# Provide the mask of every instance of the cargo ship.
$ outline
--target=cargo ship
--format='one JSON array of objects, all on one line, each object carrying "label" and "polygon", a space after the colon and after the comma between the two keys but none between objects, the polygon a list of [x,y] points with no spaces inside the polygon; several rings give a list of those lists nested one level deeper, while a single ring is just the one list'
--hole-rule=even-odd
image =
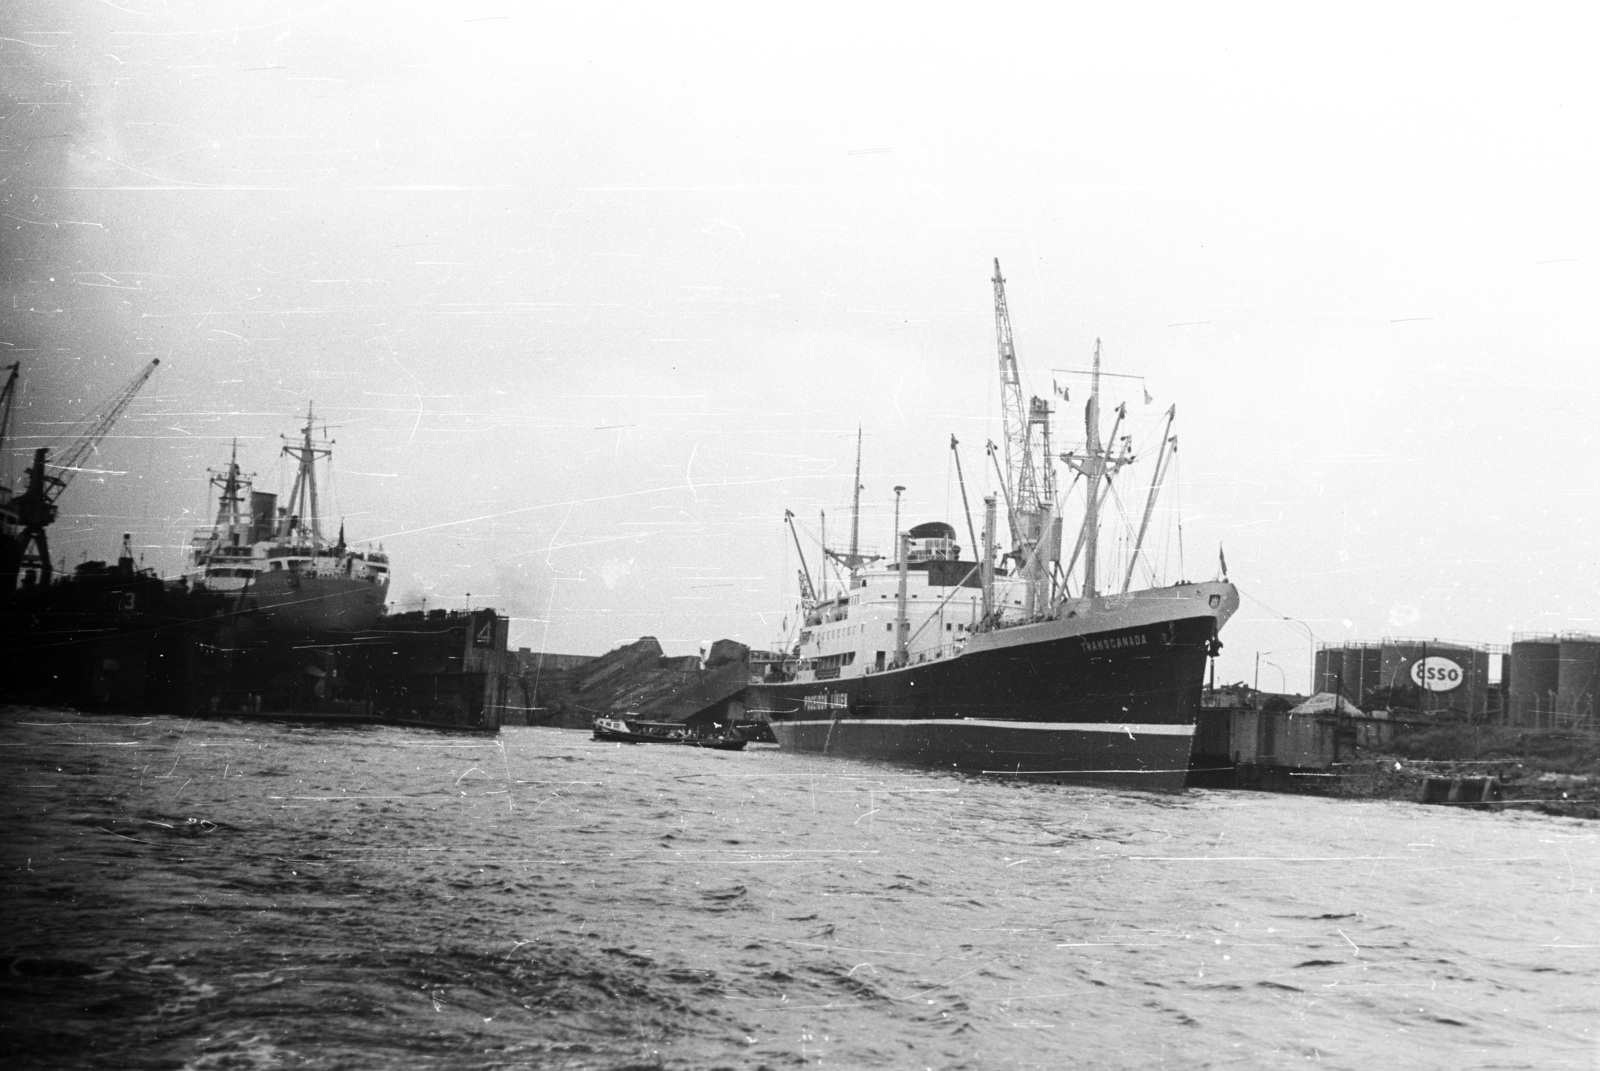
[{"label": "cargo ship", "polygon": [[298,463],[287,506],[279,506],[276,494],[255,491],[239,469],[236,446],[225,469],[213,473],[212,485],[219,489],[217,516],[212,528],[197,530],[192,541],[192,572],[196,588],[229,596],[238,610],[259,616],[268,627],[279,632],[354,631],[369,628],[383,615],[389,582],[389,558],[382,549],[347,545],[342,523],[336,541],[324,537],[319,514],[316,461],[331,459],[331,442],[313,440],[314,419],[310,407],[299,440],[283,445],[283,452]]},{"label": "cargo ship", "polygon": [[993,278],[1007,440],[1001,486],[1012,542],[1001,554],[998,495],[987,497],[981,549],[964,561],[953,525],[935,521],[898,534],[892,560],[870,559],[859,552],[859,444],[850,550],[823,554],[845,570],[844,587],[829,598],[802,565],[800,635],[748,690],[748,712],[767,721],[781,746],[792,750],[1068,783],[1111,783],[1161,791],[1183,788],[1207,661],[1219,648],[1218,632],[1239,605],[1238,591],[1226,578],[1132,590],[1133,574],[1172,450],[1171,412],[1157,452],[1145,511],[1123,576],[1103,586],[1099,552],[1101,508],[1118,471],[1134,460],[1128,437],[1118,437],[1125,408],[1108,440],[1100,432],[1101,368],[1096,344],[1082,447],[1060,458],[1081,477],[1084,516],[1076,546],[1065,564],[1060,560],[1062,522],[1050,446],[1049,403],[1035,396],[1024,409],[999,262]]}]

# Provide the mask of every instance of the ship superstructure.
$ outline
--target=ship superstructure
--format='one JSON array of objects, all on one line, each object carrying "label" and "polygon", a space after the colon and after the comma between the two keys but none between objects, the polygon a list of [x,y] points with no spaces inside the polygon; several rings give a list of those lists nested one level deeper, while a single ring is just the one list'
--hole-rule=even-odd
[{"label": "ship superstructure", "polygon": [[218,509],[213,527],[197,531],[192,541],[192,564],[196,587],[236,597],[239,610],[256,612],[274,629],[305,631],[366,629],[383,614],[390,576],[388,555],[380,548],[346,544],[342,523],[336,541],[325,538],[321,525],[316,466],[331,457],[332,442],[314,439],[314,420],[310,407],[299,439],[285,443],[282,453],[296,460],[296,475],[285,505],[279,506],[277,494],[257,492],[237,464],[237,445],[225,469],[212,472],[212,486],[218,490]]},{"label": "ship superstructure", "polygon": [[[1076,472],[1087,502],[1078,540],[1066,564],[1061,563],[1061,508],[1052,467],[1048,403],[1035,396],[1024,409],[999,263],[994,278],[1007,445],[1000,495],[986,497],[982,545],[964,560],[953,526],[936,520],[898,534],[893,558],[873,560],[859,553],[854,537],[850,554],[827,554],[849,569],[846,589],[827,599],[803,572],[801,626],[784,662],[752,682],[749,710],[769,721],[781,745],[800,750],[1066,781],[1115,781],[1164,790],[1182,787],[1207,658],[1215,653],[1217,632],[1239,605],[1237,590],[1224,579],[1132,590],[1131,583],[1170,444],[1170,420],[1157,454],[1156,474],[1120,590],[1106,591],[1099,575],[1100,507],[1117,472],[1134,459],[1126,436],[1100,436],[1100,362],[1097,344],[1081,448],[1060,458]],[[1011,538],[1003,551],[999,532],[1002,497]]]}]

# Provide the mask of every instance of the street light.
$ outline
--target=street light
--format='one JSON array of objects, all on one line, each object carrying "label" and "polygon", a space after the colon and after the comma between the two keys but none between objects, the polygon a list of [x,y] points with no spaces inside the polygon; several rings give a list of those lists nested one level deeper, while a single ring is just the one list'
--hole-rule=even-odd
[{"label": "street light", "polygon": [[1306,622],[1283,615],[1281,615],[1282,619],[1289,623],[1297,625],[1306,631],[1308,643],[1308,660],[1309,694],[1316,694],[1314,650],[1315,637],[1310,627]]},{"label": "street light", "polygon": [[[1258,651],[1255,657],[1255,675],[1254,690],[1259,692],[1259,672],[1263,655],[1271,655],[1277,653],[1276,649],[1264,652]],[[1282,673],[1280,668],[1280,674]],[[1272,663],[1267,664],[1272,665]]]},{"label": "street light", "polygon": [[1277,669],[1280,675],[1280,688],[1285,694],[1287,690],[1286,677],[1282,667],[1274,663],[1268,662],[1266,664],[1272,668]]}]

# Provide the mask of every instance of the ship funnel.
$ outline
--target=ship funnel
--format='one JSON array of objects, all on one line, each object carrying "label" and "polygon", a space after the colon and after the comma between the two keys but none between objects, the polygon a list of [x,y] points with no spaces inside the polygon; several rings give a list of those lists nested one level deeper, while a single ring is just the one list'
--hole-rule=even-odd
[{"label": "ship funnel", "polygon": [[252,491],[250,496],[251,522],[249,542],[254,543],[267,541],[273,538],[276,526],[276,493],[257,492]]}]

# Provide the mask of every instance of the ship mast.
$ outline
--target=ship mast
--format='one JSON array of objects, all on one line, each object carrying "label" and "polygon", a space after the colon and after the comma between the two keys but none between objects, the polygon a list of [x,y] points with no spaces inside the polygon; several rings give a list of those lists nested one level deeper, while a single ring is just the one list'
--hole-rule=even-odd
[{"label": "ship mast", "polygon": [[1085,522],[1086,538],[1084,562],[1085,566],[1083,590],[1085,598],[1093,598],[1097,593],[1097,563],[1099,516],[1099,489],[1106,470],[1104,454],[1099,434],[1099,399],[1101,359],[1100,342],[1097,338],[1093,362],[1091,395],[1086,407],[1086,450],[1089,468],[1085,473],[1092,491],[1086,498],[1087,505]]},{"label": "ship mast", "polygon": [[1122,454],[1113,458],[1103,444],[1100,436],[1099,421],[1101,345],[1097,338],[1093,360],[1090,397],[1085,408],[1086,445],[1082,454],[1063,454],[1062,459],[1086,478],[1086,504],[1083,530],[1080,536],[1084,562],[1083,597],[1088,599],[1099,595],[1097,583],[1099,512],[1102,491],[1101,485],[1132,459],[1126,447]]},{"label": "ship mast", "polygon": [[862,431],[858,424],[858,439],[855,471],[854,475],[850,547],[847,568],[854,569],[860,564],[859,543],[859,522],[861,482],[860,477],[862,438]]},{"label": "ship mast", "polygon": [[211,470],[211,485],[221,489],[215,527],[220,530],[225,527],[231,528],[239,522],[242,500],[240,491],[242,483],[239,467],[237,463],[237,439],[234,439],[229,463],[225,471],[220,473]]},{"label": "ship mast", "polygon": [[859,539],[860,498],[862,487],[860,478],[861,462],[861,430],[858,426],[858,436],[851,516],[851,533],[849,551],[845,555],[826,548],[826,539],[823,540],[825,556],[843,563],[847,569],[853,571],[866,562],[877,559],[878,555],[865,555],[861,553]]},{"label": "ship mast", "polygon": [[197,539],[192,548],[196,565],[203,567],[209,557],[225,544],[236,546],[240,543],[240,526],[249,523],[242,507],[243,499],[242,490],[249,482],[241,474],[237,461],[237,439],[233,443],[229,462],[223,470],[209,469],[210,486],[220,489],[217,512],[213,528],[202,544]]},{"label": "ship mast", "polygon": [[319,511],[315,472],[315,460],[331,456],[331,444],[313,444],[312,435],[313,424],[312,405],[308,403],[307,423],[302,430],[302,441],[297,445],[285,444],[282,448],[283,454],[294,457],[299,465],[289,498],[288,514],[279,536],[291,536],[296,532],[309,537],[309,545],[314,553],[325,544],[320,529]]},{"label": "ship mast", "polygon": [[1176,405],[1169,407],[1166,426],[1162,434],[1161,446],[1158,453],[1145,508],[1129,559],[1122,587],[1123,594],[1128,591],[1154,508],[1165,478],[1170,467],[1170,460],[1177,448],[1177,438],[1170,434],[1175,417]]},{"label": "ship mast", "polygon": [[832,556],[827,548],[826,533],[826,514],[823,510],[819,511],[820,519],[820,540],[824,553],[822,558],[819,562],[820,586],[818,597],[820,602],[828,601],[827,558]]}]

